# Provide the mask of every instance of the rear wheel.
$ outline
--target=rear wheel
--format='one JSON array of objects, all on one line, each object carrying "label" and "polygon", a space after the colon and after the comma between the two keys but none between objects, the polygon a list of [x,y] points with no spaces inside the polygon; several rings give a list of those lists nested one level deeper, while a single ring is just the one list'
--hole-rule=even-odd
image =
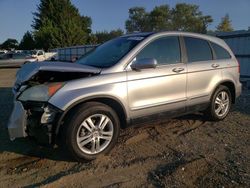
[{"label": "rear wheel", "polygon": [[232,102],[232,99],[231,94],[229,90],[226,86],[222,86],[222,85],[217,88],[212,97],[212,99],[209,108],[208,108],[205,113],[209,118],[211,120],[217,121],[222,120],[227,116],[230,110]]},{"label": "rear wheel", "polygon": [[119,134],[120,126],[119,118],[113,109],[106,105],[101,103],[94,102],[90,102],[83,105],[78,108],[70,115],[66,121],[66,127],[65,131],[64,138],[67,148],[74,157],[79,161],[86,160],[90,160],[94,159],[100,155],[108,153],[114,146],[117,140]]}]

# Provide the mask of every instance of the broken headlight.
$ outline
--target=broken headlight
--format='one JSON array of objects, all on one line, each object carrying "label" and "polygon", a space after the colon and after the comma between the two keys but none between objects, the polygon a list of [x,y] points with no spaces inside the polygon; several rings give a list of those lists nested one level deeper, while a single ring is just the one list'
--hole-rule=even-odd
[{"label": "broken headlight", "polygon": [[39,101],[44,102],[48,101],[50,97],[54,95],[62,86],[63,88],[63,83],[59,82],[60,83],[55,83],[39,85],[34,86],[29,88],[25,90],[21,94],[18,99],[21,101]]}]

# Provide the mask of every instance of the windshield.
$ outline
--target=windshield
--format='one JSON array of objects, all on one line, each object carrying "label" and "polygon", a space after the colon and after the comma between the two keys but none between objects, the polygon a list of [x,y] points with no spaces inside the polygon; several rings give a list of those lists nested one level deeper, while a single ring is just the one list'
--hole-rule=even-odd
[{"label": "windshield", "polygon": [[140,37],[136,36],[137,37],[122,37],[111,40],[99,46],[95,49],[93,50],[89,53],[82,56],[76,63],[78,63],[84,65],[92,66],[102,68],[106,68],[110,67],[114,65],[132,49],[139,43],[144,39],[144,37]]}]

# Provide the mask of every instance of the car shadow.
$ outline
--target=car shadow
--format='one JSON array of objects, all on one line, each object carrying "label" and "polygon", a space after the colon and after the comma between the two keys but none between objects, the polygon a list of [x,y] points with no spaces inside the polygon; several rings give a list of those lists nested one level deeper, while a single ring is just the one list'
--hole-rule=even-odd
[{"label": "car shadow", "polygon": [[5,152],[12,152],[18,154],[20,154],[32,157],[44,158],[59,161],[70,161],[68,162],[75,161],[62,149],[42,146],[38,144],[35,140],[31,139],[24,138],[20,138],[13,141],[10,141],[7,128],[8,119],[11,113],[13,106],[13,98],[12,89],[8,87],[4,88],[5,87],[0,87],[0,140],[1,144],[0,145],[0,153]]}]

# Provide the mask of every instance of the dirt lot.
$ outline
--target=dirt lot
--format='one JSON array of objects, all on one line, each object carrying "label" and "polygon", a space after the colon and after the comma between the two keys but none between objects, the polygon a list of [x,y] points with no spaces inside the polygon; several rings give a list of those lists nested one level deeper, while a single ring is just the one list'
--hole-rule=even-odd
[{"label": "dirt lot", "polygon": [[217,123],[205,121],[203,117],[199,114],[187,116],[163,122],[140,127],[129,128],[122,131],[118,144],[116,146],[108,156],[103,156],[94,161],[80,164],[72,161],[66,153],[57,149],[46,148],[37,146],[35,142],[27,139],[19,139],[13,142],[9,141],[7,131],[5,127],[12,108],[12,102],[11,87],[13,83],[16,69],[0,69],[0,183],[0,187],[35,187],[39,186],[52,187],[170,187],[250,187],[250,91],[245,90],[243,94],[234,107],[228,118],[223,121]]}]

